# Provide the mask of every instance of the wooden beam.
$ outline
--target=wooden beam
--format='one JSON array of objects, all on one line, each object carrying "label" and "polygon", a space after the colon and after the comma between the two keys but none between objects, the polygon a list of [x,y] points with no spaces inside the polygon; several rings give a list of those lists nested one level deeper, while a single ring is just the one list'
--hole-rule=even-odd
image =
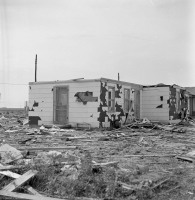
[{"label": "wooden beam", "polygon": [[181,160],[193,163],[194,161],[194,160],[188,157],[178,156],[176,158]]},{"label": "wooden beam", "polygon": [[60,150],[71,149],[75,149],[78,147],[74,146],[64,146],[62,147],[40,147],[26,148],[17,148],[18,150],[23,151],[27,150],[30,151],[35,151],[40,150],[44,151],[55,150]]},{"label": "wooden beam", "polygon": [[26,166],[24,165],[18,165],[16,166],[12,165],[8,165],[6,166],[0,166],[0,170],[4,170],[15,169],[23,168]]},{"label": "wooden beam", "polygon": [[141,155],[142,154],[138,155],[124,155],[124,158],[133,157],[174,157],[178,155],[176,154],[160,154],[162,155],[158,154],[160,155],[147,154],[143,155],[145,154]]},{"label": "wooden beam", "polygon": [[[64,199],[56,198],[49,197],[34,195],[26,194],[22,193],[12,192],[1,190],[0,191],[0,196],[3,196],[10,197],[18,199],[33,200],[70,200],[70,198],[62,198]],[[104,199],[91,198],[81,197],[77,197],[74,199],[79,200],[102,200]]]},{"label": "wooden beam", "polygon": [[135,186],[131,185],[129,185],[125,183],[118,181],[116,182],[121,185],[123,189],[125,189],[129,190],[133,192],[133,190],[137,189],[136,188]]},{"label": "wooden beam", "polygon": [[[13,178],[17,179],[18,178],[22,176],[16,173],[14,173],[10,171],[0,171],[0,174]],[[43,196],[44,195],[39,194],[35,189],[29,186],[28,185],[27,189],[29,193],[35,195],[39,196]]]},{"label": "wooden beam", "polygon": [[20,177],[22,175],[20,175],[16,173],[14,173],[10,171],[0,171],[0,174],[10,177],[16,179]]},{"label": "wooden beam", "polygon": [[35,170],[29,170],[29,171],[22,175],[20,177],[13,181],[2,189],[3,191],[7,191],[11,192],[18,188],[19,187],[31,178],[39,172]]},{"label": "wooden beam", "polygon": [[27,189],[29,193],[37,196],[44,196],[40,194],[35,190],[35,189],[29,186]]},{"label": "wooden beam", "polygon": [[0,196],[12,197],[13,198],[19,199],[32,200],[69,200],[66,198],[62,199],[56,198],[47,197],[35,195],[25,194],[21,193],[13,192],[8,191],[0,190]]},{"label": "wooden beam", "polygon": [[149,154],[140,154],[138,155],[126,155],[122,156],[114,155],[102,157],[103,156],[94,156],[94,158],[108,158],[112,157],[119,158],[124,158],[125,160],[125,158],[140,157],[175,157],[178,155],[176,154],[164,154],[160,155],[159,153],[159,155]]},{"label": "wooden beam", "polygon": [[101,166],[103,167],[106,166],[104,167],[109,166],[117,166],[119,162],[120,161],[112,161],[114,162],[100,163],[93,163],[93,166]]}]

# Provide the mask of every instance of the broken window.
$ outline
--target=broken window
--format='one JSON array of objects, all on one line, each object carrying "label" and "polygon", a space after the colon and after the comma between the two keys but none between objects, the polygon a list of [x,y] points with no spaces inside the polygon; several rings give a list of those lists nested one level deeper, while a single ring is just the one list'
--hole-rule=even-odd
[{"label": "broken window", "polygon": [[124,112],[127,113],[129,112],[130,106],[130,89],[124,89]]},{"label": "broken window", "polygon": [[115,88],[113,87],[109,87],[108,90],[108,111],[115,111]]},{"label": "broken window", "polygon": [[77,97],[77,101],[79,102],[83,102],[84,105],[88,103],[86,102],[98,102],[98,97],[93,97],[93,92],[85,91],[87,92],[78,92],[73,96]]}]

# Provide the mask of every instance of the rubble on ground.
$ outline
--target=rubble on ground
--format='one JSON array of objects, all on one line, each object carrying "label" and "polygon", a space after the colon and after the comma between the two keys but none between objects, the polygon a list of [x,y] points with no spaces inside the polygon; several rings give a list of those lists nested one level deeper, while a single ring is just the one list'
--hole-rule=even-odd
[{"label": "rubble on ground", "polygon": [[0,197],[22,199],[80,199],[84,200],[107,199],[160,199],[191,199],[195,198],[195,190],[194,186],[195,180],[195,169],[194,165],[195,157],[195,122],[191,119],[186,119],[176,124],[166,124],[149,121],[146,117],[142,120],[136,120],[130,124],[123,124],[120,128],[114,129],[70,129],[65,129],[56,125],[42,125],[41,127],[33,128],[29,126],[27,118],[15,115],[1,115],[0,121]]}]

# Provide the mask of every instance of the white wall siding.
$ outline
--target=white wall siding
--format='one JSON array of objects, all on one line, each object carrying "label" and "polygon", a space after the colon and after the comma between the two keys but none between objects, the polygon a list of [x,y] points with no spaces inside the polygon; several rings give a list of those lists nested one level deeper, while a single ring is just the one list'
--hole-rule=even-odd
[{"label": "white wall siding", "polygon": [[[104,105],[101,109],[102,102],[100,98],[101,85],[101,81],[81,82],[72,82],[61,83],[57,82],[43,83],[31,83],[29,87],[29,116],[34,120],[38,120],[38,125],[45,124],[53,124],[53,103],[53,88],[60,86],[69,87],[69,98],[68,119],[68,123],[75,126],[79,123],[90,123],[92,127],[99,127],[99,126],[103,120],[103,128],[111,125],[109,120],[114,116],[118,119],[119,118],[123,121],[125,120],[125,116],[123,111],[124,107],[124,90],[125,88],[130,90],[130,98],[133,103],[133,108],[130,114],[130,119],[134,117],[134,99],[135,89],[140,89],[141,87],[135,84],[128,84],[124,85],[121,83],[116,82],[118,81],[112,82],[108,81],[102,82],[107,90],[109,86],[114,87],[119,97],[115,96],[115,102],[117,108],[114,112],[108,112],[108,107]],[[85,105],[83,102],[77,101],[77,97],[74,95],[78,92],[87,92],[93,92],[93,96],[98,98],[98,102],[87,102]],[[105,100],[108,101],[108,92],[105,92]],[[106,112],[106,115],[101,120],[103,112]]]},{"label": "white wall siding", "polygon": [[[151,120],[168,121],[169,119],[169,106],[168,102],[169,98],[169,87],[154,87],[156,88],[150,87],[152,88],[143,88],[142,97],[142,109],[141,107],[142,118],[145,117]],[[163,98],[163,100],[160,99],[161,95]],[[158,106],[162,106],[162,108],[158,108]]]},{"label": "white wall siding", "polygon": [[[60,83],[62,84],[56,83],[41,84],[35,83],[37,84],[31,84],[29,87],[29,116],[31,117],[35,117],[37,116],[41,118],[38,122],[39,125],[44,124],[52,124],[53,122],[53,87],[58,86],[68,86],[69,88],[69,123],[72,124],[76,125],[76,123],[80,123],[84,122],[89,123],[93,126],[97,127],[97,123],[98,125],[99,123],[97,120],[98,116],[98,112],[97,109],[99,105],[100,101],[99,99],[100,93],[100,82],[88,82],[82,83],[74,82],[76,83],[70,82],[72,83]],[[81,103],[77,101],[77,97],[74,96],[78,92],[87,92],[85,91],[93,92],[93,96],[98,98],[98,102],[88,102],[85,106],[82,101]],[[34,106],[33,107],[34,103],[38,103],[38,106]]]}]

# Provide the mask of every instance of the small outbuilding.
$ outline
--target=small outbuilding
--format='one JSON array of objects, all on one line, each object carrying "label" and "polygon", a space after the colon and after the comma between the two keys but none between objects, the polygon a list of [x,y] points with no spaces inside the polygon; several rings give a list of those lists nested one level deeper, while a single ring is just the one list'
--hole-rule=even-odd
[{"label": "small outbuilding", "polygon": [[142,89],[142,85],[136,84],[104,78],[98,79],[78,79],[63,81],[61,81],[29,82],[29,125],[65,124],[69,124],[75,127],[79,124],[85,123],[90,124],[91,127],[110,127],[111,124],[121,121],[122,123],[128,120],[130,121],[136,118],[140,118],[140,92]]},{"label": "small outbuilding", "polygon": [[191,95],[189,91],[188,91],[184,88],[177,85],[173,85],[157,84],[159,85],[143,86],[142,101],[142,117],[146,117],[150,120],[165,121],[181,119],[182,118],[189,114],[191,109],[190,106],[190,97]]}]

